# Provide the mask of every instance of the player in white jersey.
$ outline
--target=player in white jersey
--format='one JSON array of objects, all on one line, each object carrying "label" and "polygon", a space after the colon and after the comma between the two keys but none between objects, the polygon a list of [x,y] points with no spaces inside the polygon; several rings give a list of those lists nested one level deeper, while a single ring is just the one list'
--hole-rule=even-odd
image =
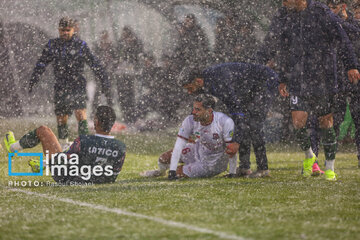
[{"label": "player in white jersey", "polygon": [[[169,179],[174,179],[184,177],[196,178],[205,177],[212,177],[226,171],[228,164],[230,165],[229,174],[236,174],[236,155],[231,156],[226,153],[227,149],[227,144],[231,144],[234,128],[234,123],[232,119],[223,113],[212,111],[216,101],[211,95],[201,94],[194,99],[192,115],[187,116],[183,122],[179,131],[176,143],[174,149],[162,154],[158,161],[159,169],[142,172],[140,175],[146,177],[155,177],[165,175],[167,169],[170,168],[169,175]],[[195,137],[195,141],[191,140],[192,135]],[[185,164],[178,166],[179,161]]]}]

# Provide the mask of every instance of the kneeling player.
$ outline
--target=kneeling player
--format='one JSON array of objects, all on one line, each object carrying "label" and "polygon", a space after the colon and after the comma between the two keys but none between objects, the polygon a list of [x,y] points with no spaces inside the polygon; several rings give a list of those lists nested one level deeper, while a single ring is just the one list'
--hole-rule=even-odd
[{"label": "kneeling player", "polygon": [[[55,173],[51,171],[53,179],[57,182],[64,184],[79,183],[107,183],[115,181],[123,165],[125,157],[125,144],[111,136],[110,132],[116,118],[115,112],[111,107],[105,106],[98,106],[94,120],[96,135],[82,135],[77,138],[67,151],[63,152],[58,140],[50,128],[42,126],[24,135],[19,141],[15,141],[14,134],[11,132],[6,133],[4,141],[7,149],[9,153],[28,148],[32,148],[41,143],[43,148],[43,153],[51,156],[55,156],[55,161],[49,161],[49,167],[58,171]],[[40,160],[30,160],[29,164],[34,172],[40,172]],[[64,164],[64,159],[60,159],[61,155],[68,157],[75,156],[78,161],[72,166],[68,161]]]},{"label": "kneeling player", "polygon": [[[142,172],[140,175],[146,177],[155,177],[165,175],[166,170],[170,167],[169,176],[170,180],[183,177],[197,178],[214,176],[226,171],[228,164],[230,165],[230,174],[236,174],[236,155],[230,156],[226,153],[227,148],[227,144],[231,143],[234,127],[234,123],[232,119],[223,113],[212,111],[216,101],[211,95],[201,94],[195,97],[192,114],[187,117],[183,122],[178,134],[177,140],[175,144],[174,149],[162,154],[158,161],[159,169]],[[190,141],[191,135],[195,135],[195,142]],[[179,160],[185,165],[178,166]]]}]

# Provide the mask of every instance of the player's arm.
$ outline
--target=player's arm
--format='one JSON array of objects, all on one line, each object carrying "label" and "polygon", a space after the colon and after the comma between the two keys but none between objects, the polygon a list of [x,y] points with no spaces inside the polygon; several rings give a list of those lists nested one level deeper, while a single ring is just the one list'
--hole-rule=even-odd
[{"label": "player's arm", "polygon": [[183,149],[188,141],[189,140],[178,135],[171,157],[169,174],[168,176],[169,180],[173,180],[176,179],[176,172],[177,168],[181,155]]},{"label": "player's arm", "polygon": [[234,175],[236,174],[237,160],[237,156],[236,154],[234,155],[233,156],[229,158],[229,173],[230,175]]},{"label": "player's arm", "polygon": [[234,150],[230,149],[233,148],[231,147],[239,144],[233,142],[232,140],[234,131],[234,121],[229,117],[227,117],[222,128],[223,128],[223,139],[225,140],[226,144],[226,148],[225,153],[228,154],[229,154],[229,173],[227,176],[227,177],[231,177],[235,176],[236,172],[236,167],[237,161],[236,154],[238,150],[236,149]]},{"label": "player's arm", "polygon": [[[234,172],[235,174],[236,168],[236,154],[238,150],[238,148],[236,149],[232,149],[233,146],[237,146],[238,144],[234,142],[233,141],[234,129],[235,127],[233,119],[229,118],[231,117],[226,116],[226,120],[224,122],[223,127],[222,125],[223,131],[223,138],[226,143],[226,148],[225,153],[228,154],[229,154],[229,163],[230,173]],[[235,167],[235,171],[234,169]]]},{"label": "player's arm", "polygon": [[170,166],[169,174],[168,176],[169,180],[174,180],[178,177],[176,177],[176,172],[177,168],[181,155],[183,149],[188,141],[193,129],[193,124],[192,116],[190,115],[182,122],[182,126],[180,127],[175,145],[171,155]]},{"label": "player's arm", "polygon": [[331,24],[325,24],[326,28],[327,26],[328,33],[333,39],[334,41],[338,43],[337,45],[345,49],[341,50],[343,57],[342,55],[343,62],[348,74],[348,79],[353,83],[357,83],[360,78],[360,75],[357,69],[358,64],[355,52],[353,46],[346,33],[342,26],[342,20],[328,10],[327,18],[325,22],[329,23]]},{"label": "player's arm", "polygon": [[104,68],[101,64],[98,58],[94,56],[85,42],[83,42],[81,47],[84,55],[85,60],[87,64],[91,69],[94,73],[96,77],[100,80],[101,84],[102,93],[106,96],[108,105],[112,106],[113,102],[111,92],[111,82]]},{"label": "player's arm", "polygon": [[50,39],[48,43],[44,48],[41,56],[36,63],[35,67],[32,74],[29,82],[28,91],[31,92],[35,84],[39,81],[40,77],[44,72],[46,70],[46,66],[53,60],[52,47],[53,41],[51,40]]},{"label": "player's arm", "polygon": [[282,31],[283,30],[283,26],[284,16],[287,12],[283,9],[280,9],[276,14],[271,21],[268,32],[267,33],[265,37],[262,45],[259,50],[256,54],[256,61],[261,64],[264,65],[268,64],[270,60],[274,58],[283,46],[281,41],[285,38]]}]

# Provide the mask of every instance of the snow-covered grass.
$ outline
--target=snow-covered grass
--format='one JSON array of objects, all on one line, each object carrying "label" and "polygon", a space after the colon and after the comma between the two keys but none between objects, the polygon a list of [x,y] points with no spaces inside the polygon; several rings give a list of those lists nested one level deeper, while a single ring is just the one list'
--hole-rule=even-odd
[{"label": "snow-covered grass", "polygon": [[[123,169],[115,183],[106,185],[59,187],[44,186],[36,187],[16,187],[24,192],[14,191],[9,186],[9,181],[38,181],[42,183],[52,182],[51,177],[9,177],[7,173],[8,165],[5,151],[0,151],[0,239],[219,239],[223,238],[244,239],[358,239],[360,232],[360,172],[354,152],[342,151],[338,153],[336,167],[339,178],[339,182],[326,182],[321,176],[304,179],[300,176],[302,153],[291,148],[289,149],[275,145],[270,146],[268,155],[272,177],[267,179],[227,179],[220,176],[210,179],[189,179],[171,182],[164,177],[153,179],[144,179],[137,174],[143,170],[155,168],[158,155],[172,146],[176,133],[154,133],[116,136],[128,145],[128,152]],[[30,171],[25,158],[13,162],[16,171]],[[17,137],[21,136],[26,130],[14,130]],[[323,166],[324,158],[321,153],[319,165]],[[254,156],[252,154],[252,167],[256,167]],[[34,151],[38,152],[42,150],[39,145]],[[131,215],[122,214],[121,210]],[[201,229],[210,231],[205,233]],[[2,135],[4,130],[0,127]],[[172,221],[177,224],[171,225]]]}]

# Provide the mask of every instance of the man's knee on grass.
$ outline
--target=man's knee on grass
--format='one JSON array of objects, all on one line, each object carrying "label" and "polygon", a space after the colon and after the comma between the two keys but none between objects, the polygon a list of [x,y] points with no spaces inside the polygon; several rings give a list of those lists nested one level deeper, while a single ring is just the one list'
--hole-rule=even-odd
[{"label": "man's knee on grass", "polygon": [[172,153],[172,149],[168,151],[161,154],[158,160],[159,163],[166,164],[170,164]]},{"label": "man's knee on grass", "polygon": [[183,171],[183,169],[184,165],[180,165],[179,167],[178,165],[176,172],[176,176],[179,178],[188,178],[190,177],[186,175]]}]

